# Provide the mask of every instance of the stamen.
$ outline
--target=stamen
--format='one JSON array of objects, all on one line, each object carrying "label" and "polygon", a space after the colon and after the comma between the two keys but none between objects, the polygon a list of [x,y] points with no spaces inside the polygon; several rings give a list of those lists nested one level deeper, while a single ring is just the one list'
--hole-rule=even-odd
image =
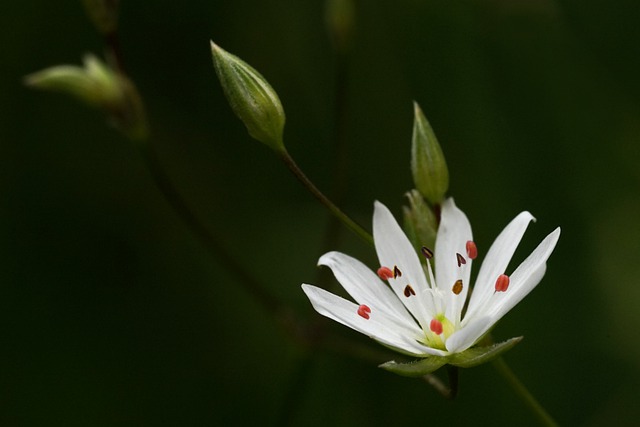
[{"label": "stamen", "polygon": [[369,313],[371,313],[371,309],[366,305],[360,305],[357,310],[357,314],[364,318],[368,320],[370,317]]},{"label": "stamen", "polygon": [[404,293],[405,297],[415,296],[416,294],[414,290],[411,286],[410,284],[407,284],[404,290]]},{"label": "stamen", "polygon": [[458,266],[459,267],[464,264],[466,264],[466,260],[460,253],[456,253],[456,255]]},{"label": "stamen", "polygon": [[426,259],[430,259],[433,258],[433,252],[428,248],[424,246],[421,249],[421,251],[423,255]]},{"label": "stamen", "polygon": [[394,274],[392,270],[387,267],[381,266],[377,271],[378,276],[383,280],[388,280],[394,277]]},{"label": "stamen", "polygon": [[510,279],[508,275],[502,274],[497,279],[495,285],[495,291],[498,292],[503,292],[507,291],[508,288],[510,283]]},{"label": "stamen", "polygon": [[402,276],[402,273],[397,266],[394,265],[393,274],[394,279]]},{"label": "stamen", "polygon": [[463,288],[463,281],[460,279],[458,279],[454,284],[452,288],[453,293],[456,295],[458,295],[462,292]]},{"label": "stamen", "polygon": [[437,335],[438,335],[442,334],[443,330],[443,326],[441,322],[435,318],[431,320],[430,325],[430,330]]},{"label": "stamen", "polygon": [[466,249],[468,257],[473,260],[477,257],[477,247],[475,243],[473,241],[469,240],[466,244]]}]

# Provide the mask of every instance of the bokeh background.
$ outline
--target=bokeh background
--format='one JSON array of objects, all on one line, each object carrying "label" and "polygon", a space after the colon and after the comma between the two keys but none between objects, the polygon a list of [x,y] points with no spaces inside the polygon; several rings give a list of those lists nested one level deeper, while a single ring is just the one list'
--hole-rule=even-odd
[{"label": "bokeh background", "polygon": [[[329,215],[295,180],[268,148],[250,139],[226,103],[212,67],[208,43],[210,38],[259,69],[277,90],[287,111],[286,145],[308,176],[329,193],[344,192],[342,207],[369,228],[374,199],[386,203],[398,217],[411,181],[409,162],[413,99],[420,103],[442,143],[451,175],[450,193],[471,220],[481,253],[511,218],[525,208],[537,216],[515,257],[520,260],[558,224],[564,229],[542,284],[497,326],[494,338],[526,337],[505,359],[543,405],[564,425],[634,425],[638,421],[640,296],[640,167],[640,7],[635,0],[509,0],[357,2],[352,46],[341,60],[326,31],[324,1],[121,1],[120,37],[127,68],[145,99],[154,143],[168,176],[234,259],[297,316],[285,327],[245,289],[238,273],[211,255],[164,199],[135,148],[105,122],[103,115],[67,97],[27,90],[21,82],[23,75],[58,63],[78,64],[84,52],[102,53],[103,42],[86,17],[81,2],[34,1],[5,3],[0,19],[0,349],[0,424],[9,426],[222,425],[365,426],[410,425],[538,425],[534,417],[489,364],[461,372],[459,398],[448,402],[424,382],[399,377],[375,368],[385,358],[347,356],[325,346],[301,345],[289,331],[319,320],[298,286],[303,282],[334,286],[314,265],[324,251]],[[340,89],[345,96],[341,105],[348,173],[336,185],[336,99]],[[342,228],[332,246],[375,265],[374,250]],[[385,350],[356,333],[327,321],[315,325],[327,334],[375,351]]]}]

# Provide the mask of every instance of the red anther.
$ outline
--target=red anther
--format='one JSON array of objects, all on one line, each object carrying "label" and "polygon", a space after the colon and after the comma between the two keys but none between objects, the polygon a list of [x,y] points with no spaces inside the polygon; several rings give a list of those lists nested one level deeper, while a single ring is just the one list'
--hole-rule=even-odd
[{"label": "red anther", "polygon": [[381,266],[377,271],[378,276],[383,280],[388,280],[392,278],[394,278],[394,274],[392,270],[387,267]]},{"label": "red anther", "polygon": [[402,273],[397,266],[394,266],[393,273],[393,275],[394,279],[402,276]]},{"label": "red anther", "polygon": [[428,248],[424,246],[421,249],[421,251],[423,255],[426,259],[430,259],[433,258],[433,252]]},{"label": "red anther", "polygon": [[358,307],[357,314],[359,315],[365,319],[369,319],[370,317],[369,313],[371,313],[371,309],[366,305],[361,305]]},{"label": "red anther", "polygon": [[468,257],[473,260],[477,257],[477,247],[475,243],[473,241],[469,240],[466,244],[466,249]]},{"label": "red anther", "polygon": [[498,292],[505,292],[508,288],[510,283],[510,279],[508,275],[502,274],[497,279],[495,285],[495,291]]},{"label": "red anther", "polygon": [[431,320],[430,325],[430,330],[437,335],[438,335],[442,334],[443,330],[443,326],[441,322],[435,318]]},{"label": "red anther", "polygon": [[415,296],[416,294],[414,290],[411,286],[410,284],[407,284],[404,290],[404,293],[405,297]]},{"label": "red anther", "polygon": [[460,253],[456,253],[456,255],[458,266],[459,267],[464,264],[466,264],[466,260]]},{"label": "red anther", "polygon": [[454,284],[452,288],[453,293],[456,295],[458,295],[462,292],[463,288],[463,281],[460,279],[458,279]]}]

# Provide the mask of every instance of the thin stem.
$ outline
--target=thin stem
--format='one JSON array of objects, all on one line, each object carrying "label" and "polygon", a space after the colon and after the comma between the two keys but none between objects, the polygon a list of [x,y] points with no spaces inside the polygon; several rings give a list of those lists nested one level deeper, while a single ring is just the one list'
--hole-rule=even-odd
[{"label": "thin stem", "polygon": [[528,390],[506,363],[502,357],[493,360],[493,364],[496,369],[504,378],[529,408],[535,413],[542,425],[546,426],[557,427],[557,423]]},{"label": "thin stem", "polygon": [[360,237],[368,243],[373,244],[373,239],[370,233],[354,221],[343,212],[313,184],[313,183],[303,172],[298,166],[292,157],[284,150],[281,154],[281,158],[286,165],[296,177],[314,197],[324,205],[343,223]]},{"label": "thin stem", "polygon": [[453,399],[454,397],[452,389],[443,383],[436,375],[432,374],[427,374],[421,377],[425,382],[433,387],[440,394],[447,399]]},{"label": "thin stem", "polygon": [[448,398],[452,399],[456,398],[458,393],[459,375],[459,368],[455,366],[450,365],[446,365],[448,377],[449,377],[449,388],[450,392]]}]

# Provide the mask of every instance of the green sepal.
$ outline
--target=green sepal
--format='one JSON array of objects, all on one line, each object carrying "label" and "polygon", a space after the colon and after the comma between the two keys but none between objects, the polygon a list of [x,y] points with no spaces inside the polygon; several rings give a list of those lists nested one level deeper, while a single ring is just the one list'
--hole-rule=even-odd
[{"label": "green sepal", "polygon": [[225,95],[233,111],[245,125],[250,136],[278,152],[286,152],[283,141],[283,132],[285,121],[285,114],[279,98],[276,92],[263,76],[251,66],[236,56],[222,49],[211,41],[214,68],[219,79]]},{"label": "green sepal", "polygon": [[448,363],[449,357],[430,356],[425,358],[410,362],[404,363],[400,363],[393,361],[394,360],[379,365],[379,367],[386,370],[399,375],[409,377],[420,377],[431,373]]},{"label": "green sepal", "polygon": [[500,343],[488,346],[474,347],[460,353],[456,353],[448,357],[448,363],[452,365],[464,368],[474,367],[488,362],[500,356],[504,353],[512,348],[524,338],[521,335],[520,337],[516,337]]},{"label": "green sepal", "polygon": [[441,147],[431,126],[424,115],[418,104],[414,102],[414,122],[412,140],[412,144],[411,169],[415,186],[425,198],[426,200],[435,205],[440,204],[448,189],[449,183],[449,177],[447,165]]}]

